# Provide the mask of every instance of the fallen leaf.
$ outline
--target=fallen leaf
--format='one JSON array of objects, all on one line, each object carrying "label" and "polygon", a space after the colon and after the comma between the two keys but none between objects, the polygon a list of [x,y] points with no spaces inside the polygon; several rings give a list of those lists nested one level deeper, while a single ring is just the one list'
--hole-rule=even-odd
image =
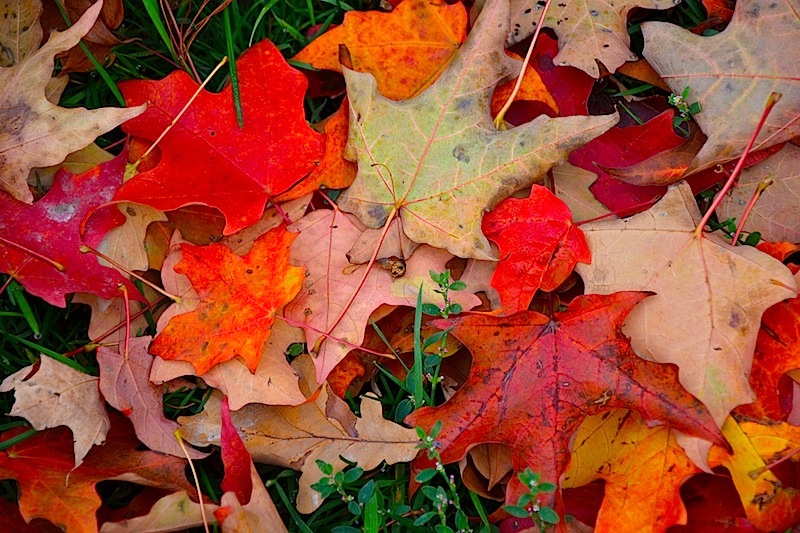
[{"label": "fallen leaf", "polygon": [[[644,293],[621,292],[610,296],[591,295],[576,298],[565,312],[556,313],[552,319],[533,311],[522,312],[506,317],[475,315],[434,322],[441,329],[453,328],[452,333],[471,350],[473,358],[468,380],[450,400],[440,407],[422,407],[406,418],[406,423],[429,431],[439,419],[445,424],[437,437],[443,463],[458,461],[473,445],[489,442],[504,442],[510,450],[516,474],[528,467],[541,474],[542,480],[556,483],[569,464],[569,441],[585,417],[615,408],[634,409],[651,421],[659,420],[681,430],[719,443],[722,437],[705,407],[679,385],[676,367],[646,361],[637,357],[621,330],[622,322],[635,305],[648,296]],[[514,475],[506,493],[506,503],[514,505],[525,490]],[[613,325],[599,330],[598,323]]]},{"label": "fallen leaf", "polygon": [[[138,439],[152,450],[180,457],[186,456],[173,433],[180,427],[177,423],[165,417],[163,411],[163,395],[166,387],[155,385],[148,380],[154,357],[146,352],[152,337],[147,336],[129,339],[129,350],[125,354],[122,342],[116,351],[101,345],[97,350],[97,358],[100,371],[99,388],[107,402],[113,407],[127,416],[132,422]],[[190,457],[194,459],[202,458],[207,455],[187,448]]]},{"label": "fallen leaf", "polygon": [[[116,206],[125,218],[125,223],[109,231],[98,245],[97,250],[109,257],[124,268],[130,271],[146,271],[148,267],[148,258],[145,246],[145,237],[148,225],[152,222],[168,220],[162,212],[147,206],[124,202]],[[100,263],[105,266],[111,265],[101,258]]]},{"label": "fallen leaf", "polygon": [[[19,507],[26,522],[36,518],[44,518],[70,533],[97,533],[96,512],[102,503],[95,486],[101,481],[112,479],[176,490],[195,491],[184,475],[186,461],[154,452],[136,450],[139,445],[132,428],[122,415],[111,412],[111,427],[104,445],[93,448],[79,467],[75,468],[69,430],[65,428],[48,429],[0,452],[0,478],[17,480],[20,492]],[[14,428],[0,436],[4,441],[22,432],[25,428]]]},{"label": "fallen leaf", "polygon": [[390,13],[382,13],[378,11],[349,11],[345,15],[343,24],[318,37],[296,55],[293,60],[308,63],[318,69],[325,69],[342,72],[342,67],[339,60],[339,47],[343,45],[349,52],[353,63],[351,68],[359,72],[367,72],[375,76],[378,90],[384,97],[394,100],[404,100],[419,94],[436,80],[453,58],[466,37],[467,14],[464,6],[459,3],[449,5],[443,0],[406,0]]},{"label": "fallen leaf", "polygon": [[53,33],[45,45],[14,66],[0,69],[0,86],[4,88],[0,100],[0,187],[16,199],[31,204],[34,198],[27,186],[27,180],[30,170],[35,167],[44,167],[60,163],[67,155],[92,143],[96,137],[137,116],[144,112],[145,106],[124,109],[106,108],[91,110],[80,108],[66,109],[53,104],[45,98],[42,88],[48,83],[54,68],[54,55],[77,44],[93,24],[103,3],[99,1],[67,31]]},{"label": "fallen leaf", "polygon": [[[724,465],[730,472],[749,521],[760,531],[784,531],[800,523],[800,493],[796,488],[785,487],[767,465],[796,450],[800,445],[800,428],[784,423],[771,423],[767,425],[761,425],[755,422],[742,420],[737,422],[734,418],[728,417],[722,429],[733,450],[733,454],[716,446],[711,449],[708,460],[711,466]],[[793,455],[792,460],[800,460],[800,455]]]},{"label": "fallen leaf", "polygon": [[[154,504],[149,512],[145,515],[127,519],[119,522],[105,522],[100,529],[100,533],[138,533],[142,532],[159,533],[173,531],[180,531],[194,527],[203,525],[203,521],[200,504],[192,501],[186,491],[177,491],[162,498]],[[204,503],[205,512],[208,517],[219,507],[211,503]]]},{"label": "fallen leaf", "polygon": [[772,178],[773,183],[766,188],[752,210],[742,229],[746,232],[759,232],[764,240],[775,241],[800,242],[800,204],[797,199],[800,194],[800,147],[787,143],[780,152],[743,171],[737,185],[721,204],[718,213],[720,220],[735,218],[739,227],[746,206],[762,180],[768,177]]},{"label": "fallen leaf", "polygon": [[[94,342],[101,340],[105,343],[114,343],[123,341],[126,334],[125,325],[126,321],[125,302],[123,298],[105,299],[86,293],[76,293],[72,299],[72,304],[84,304],[91,307],[91,317],[88,330],[88,338]],[[143,314],[130,320],[130,328],[132,332],[143,331],[149,326]],[[136,310],[131,302],[131,315],[135,314]]]},{"label": "fallen leaf", "polygon": [[203,247],[181,244],[183,259],[174,269],[176,273],[186,275],[199,295],[200,303],[194,311],[172,317],[167,325],[155,338],[150,347],[150,353],[166,359],[184,360],[192,363],[198,375],[204,374],[215,365],[238,356],[242,358],[251,372],[255,372],[261,357],[263,344],[267,340],[277,310],[297,295],[305,277],[304,270],[288,265],[289,246],[296,236],[281,228],[276,228],[261,236],[245,257],[236,256],[224,245],[216,243]]},{"label": "fallen leaf", "polygon": [[43,32],[39,19],[42,12],[42,5],[41,0],[1,0],[0,5],[0,67],[9,67],[22,61],[36,50],[41,43]]},{"label": "fallen leaf", "polygon": [[612,219],[617,218],[595,198],[589,188],[599,177],[596,173],[575,166],[569,163],[564,163],[553,168],[552,172],[555,191],[556,196],[566,204],[570,210],[574,220],[581,222],[604,216]]},{"label": "fallen leaf", "polygon": [[[572,0],[568,2],[551,3],[542,26],[552,29],[558,37],[559,52],[554,61],[556,65],[569,65],[579,68],[595,78],[599,78],[601,72],[596,62],[601,62],[609,72],[613,72],[626,61],[635,61],[639,57],[629,49],[630,39],[627,29],[628,14],[633,8],[666,9],[674,7],[675,0],[623,0],[615,2],[604,2],[593,0]],[[511,24],[514,29],[509,36],[509,43],[514,44],[523,40],[532,34],[540,18],[543,4],[533,0],[511,0]]]},{"label": "fallen leaf", "polygon": [[[97,245],[104,231],[88,232],[82,242],[80,234],[80,226],[85,217],[96,208],[111,199],[121,182],[125,163],[124,156],[120,156],[81,175],[73,175],[66,171],[58,173],[53,188],[40,200],[30,206],[17,201],[6,195],[0,195],[0,228],[5,240],[0,243],[0,271],[11,275],[25,287],[27,291],[55,306],[66,307],[65,295],[72,292],[87,292],[108,299],[120,296],[119,284],[125,285],[131,297],[141,301],[142,297],[134,285],[115,270],[100,265],[95,255],[79,253],[81,244]],[[24,250],[30,250],[49,260],[42,260]],[[56,261],[64,270],[59,270],[50,261]]]},{"label": "fallen leaf", "polygon": [[[452,256],[447,252],[429,247],[420,247],[405,264],[405,273],[395,279],[389,271],[374,266],[368,273],[362,287],[338,324],[334,324],[348,300],[355,292],[367,266],[351,266],[346,255],[360,235],[363,228],[354,217],[338,211],[318,210],[311,213],[292,226],[291,230],[300,232],[291,249],[292,262],[305,268],[308,274],[297,297],[285,307],[286,318],[305,329],[308,346],[312,347],[321,342],[318,354],[314,361],[317,368],[317,380],[321,382],[349,351],[361,345],[368,320],[373,311],[383,304],[415,306],[418,292],[423,285],[423,302],[439,305],[443,303],[442,296],[433,291],[436,287],[430,279],[429,270],[444,271],[447,262]],[[460,304],[465,309],[470,309],[481,303],[477,297],[466,291],[457,291],[451,294],[452,302]],[[323,333],[328,333],[330,337],[324,338]]]},{"label": "fallen leaf", "polygon": [[[140,203],[165,211],[196,203],[218,208],[226,218],[224,233],[228,235],[256,222],[261,216],[267,201],[285,191],[313,170],[323,154],[324,138],[305,123],[302,100],[307,83],[304,76],[288,65],[274,45],[266,40],[250,48],[236,61],[244,125],[239,129],[230,85],[218,94],[201,91],[188,110],[160,141],[161,159],[155,168],[138,174],[124,184],[114,199]],[[126,122],[123,129],[129,134],[153,142],[171,123],[199,87],[184,71],[177,71],[160,81],[137,80],[121,83],[120,88],[129,104],[149,102],[148,111],[137,119]]]},{"label": "fallen leaf", "polygon": [[223,494],[220,503],[220,508],[213,513],[220,523],[222,533],[242,533],[273,532],[277,533],[286,532],[287,530],[254,465],[250,461],[250,470],[251,482],[254,486],[252,496],[248,505],[242,505],[231,491]]},{"label": "fallen leaf", "polygon": [[[235,498],[240,504],[245,505],[249,503],[254,486],[254,482],[250,474],[252,461],[232,421],[227,398],[223,397],[220,408],[221,422],[220,439],[221,453],[225,474],[220,485],[223,492],[232,492]],[[256,484],[261,484],[260,478]]]},{"label": "fallen leaf", "polygon": [[381,96],[372,75],[344,70],[351,106],[350,138],[345,155],[358,160],[359,168],[355,181],[337,200],[341,208],[356,215],[368,227],[381,228],[396,215],[400,218],[403,231],[411,240],[446,249],[457,256],[496,260],[479,226],[483,212],[494,208],[503,198],[541,178],[552,165],[563,160],[568,152],[607,130],[617,121],[618,116],[549,118],[544,116],[512,130],[496,131],[489,115],[490,96],[497,82],[512,71],[502,45],[507,32],[508,0],[493,0],[485,8],[467,41],[435,84],[410,101],[394,102]]},{"label": "fallen leaf", "polygon": [[6,377],[0,386],[0,392],[14,391],[15,402],[9,414],[26,418],[36,430],[66,426],[71,429],[74,443],[74,466],[78,467],[92,448],[105,442],[110,423],[98,386],[98,378],[80,372],[47,356],[42,356],[38,368],[34,365],[28,366]]},{"label": "fallen leaf", "polygon": [[780,44],[800,41],[800,15],[793,0],[740,0],[729,26],[721,33],[707,37],[698,36],[675,25],[662,22],[646,22],[641,25],[645,42],[643,54],[676,95],[689,87],[688,103],[700,102],[703,111],[692,116],[708,139],[688,170],[692,173],[739,157],[753,134],[772,92],[782,93],[782,99],[775,105],[755,143],[754,150],[763,149],[800,135],[800,58],[795,47],[786,48]]},{"label": "fallen leaf", "polygon": [[[776,260],[748,246],[732,247],[715,234],[707,234],[699,240],[693,232],[701,217],[689,186],[683,181],[671,187],[663,199],[647,211],[625,220],[595,222],[581,226],[593,255],[592,265],[579,264],[576,268],[589,294],[610,294],[624,290],[652,291],[657,294],[637,306],[626,320],[624,330],[630,337],[634,350],[643,357],[664,363],[670,362],[679,365],[682,385],[706,405],[720,427],[732,408],[754,400],[748,380],[761,314],[770,306],[794,294],[788,287],[795,287],[795,282],[787,268]],[[778,280],[783,286],[775,285],[771,280]]]},{"label": "fallen leaf", "polygon": [[[322,502],[321,495],[309,487],[323,476],[315,461],[322,460],[333,465],[335,473],[348,465],[341,458],[357,463],[366,470],[375,469],[383,460],[390,464],[411,460],[417,453],[418,440],[415,431],[383,419],[380,402],[366,398],[361,402],[361,419],[354,416],[345,403],[323,386],[315,401],[294,407],[281,407],[250,405],[230,415],[254,461],[277,465],[301,471],[297,508],[301,513],[312,513]],[[199,416],[179,418],[184,438],[196,445],[220,444],[220,398],[215,393],[206,404],[205,409]],[[313,377],[314,373],[309,356],[301,356],[301,374],[312,380],[308,388],[314,389]],[[347,413],[347,419],[343,421],[331,417],[330,412]]]},{"label": "fallen leaf", "polygon": [[567,206],[545,187],[533,185],[530,196],[524,199],[509,198],[500,203],[495,209],[484,217],[482,225],[484,234],[499,246],[501,258],[490,283],[499,292],[506,314],[527,310],[536,291],[540,289],[547,292],[555,290],[568,276],[578,261],[587,263],[591,261],[591,256],[581,230],[572,224],[572,216]]},{"label": "fallen leaf", "polygon": [[685,479],[700,471],[686,456],[671,430],[665,426],[648,427],[636,412],[618,410],[587,418],[576,433],[572,446],[572,457],[569,470],[565,473],[562,484],[564,488],[581,486],[598,479],[605,479],[605,494],[595,527],[599,531],[665,531],[671,526],[687,522],[687,512],[681,500],[680,487]]},{"label": "fallen leaf", "polygon": [[[82,41],[98,62],[102,65],[108,64],[113,58],[112,49],[123,42],[116,37],[113,32],[122,24],[124,16],[123,0],[104,0],[103,6],[97,19]],[[61,73],[78,72],[85,72],[93,69],[94,65],[80,46],[76,45],[67,51],[63,52],[58,55],[62,65]],[[56,2],[47,1],[44,5],[41,22],[47,34],[54,30],[62,31],[69,26]],[[70,22],[78,20],[93,3],[93,0],[59,0],[61,8],[65,11]]]}]

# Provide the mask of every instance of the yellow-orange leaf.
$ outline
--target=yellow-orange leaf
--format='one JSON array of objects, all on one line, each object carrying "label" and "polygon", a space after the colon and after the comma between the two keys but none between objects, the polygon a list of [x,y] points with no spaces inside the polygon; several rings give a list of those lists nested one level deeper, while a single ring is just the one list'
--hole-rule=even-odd
[{"label": "yellow-orange leaf", "polygon": [[239,257],[222,244],[216,243],[204,247],[182,244],[183,259],[175,268],[176,272],[187,275],[200,298],[200,303],[193,312],[175,316],[155,339],[149,352],[162,358],[190,361],[200,376],[218,363],[241,356],[252,373],[258,367],[264,342],[268,337],[277,310],[294,298],[300,289],[305,273],[304,269],[288,265],[289,246],[296,236],[279,227],[268,232],[255,241],[251,250],[246,256]]}]

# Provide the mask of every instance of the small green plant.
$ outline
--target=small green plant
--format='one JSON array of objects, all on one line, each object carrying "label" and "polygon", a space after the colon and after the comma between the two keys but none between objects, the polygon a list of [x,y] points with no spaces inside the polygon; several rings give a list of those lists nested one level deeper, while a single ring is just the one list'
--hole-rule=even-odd
[{"label": "small green plant", "polygon": [[459,280],[451,281],[451,271],[448,269],[441,273],[438,273],[432,270],[429,272],[431,279],[439,286],[434,292],[442,295],[444,302],[443,307],[438,307],[434,304],[430,303],[426,303],[422,305],[422,310],[425,314],[437,316],[438,315],[444,318],[448,318],[450,314],[457,314],[462,312],[462,308],[460,304],[452,303],[449,298],[449,292],[464,290],[467,284]]},{"label": "small green plant", "polygon": [[[346,502],[349,512],[357,517],[362,514],[363,500],[368,500],[368,497],[361,498],[361,490],[358,491],[358,497],[352,496],[352,485],[361,478],[364,472],[362,468],[356,466],[349,469],[340,471],[335,473],[332,465],[319,459],[315,462],[324,475],[319,481],[311,485],[311,488],[319,492],[322,497],[326,498],[335,492],[341,496],[343,502]],[[372,483],[372,489],[374,492],[374,483]]]},{"label": "small green plant", "polygon": [[540,495],[544,493],[554,492],[557,488],[554,484],[540,481],[540,473],[536,472],[532,472],[530,468],[526,468],[524,472],[520,473],[518,477],[521,483],[527,487],[528,491],[520,496],[516,505],[507,505],[502,508],[511,515],[520,518],[531,518],[540,530],[550,525],[559,523],[560,519],[559,515],[552,509],[542,505]]},{"label": "small green plant", "polygon": [[688,99],[690,91],[690,87],[686,86],[680,95],[672,94],[668,97],[668,103],[677,108],[679,114],[674,117],[673,122],[673,127],[679,128],[690,120],[692,116],[701,112],[702,108],[700,103],[696,102],[689,104]]}]

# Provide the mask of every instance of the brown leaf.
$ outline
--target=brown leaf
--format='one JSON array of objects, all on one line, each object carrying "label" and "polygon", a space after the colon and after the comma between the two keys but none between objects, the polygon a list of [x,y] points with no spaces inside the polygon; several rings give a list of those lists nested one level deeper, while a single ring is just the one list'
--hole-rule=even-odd
[{"label": "brown leaf", "polygon": [[98,388],[99,379],[80,372],[49,357],[41,356],[39,369],[34,369],[35,365],[28,366],[7,377],[0,386],[0,392],[15,391],[15,403],[9,414],[26,418],[38,430],[60,426],[68,426],[72,431],[74,443],[75,467],[80,465],[93,446],[103,444],[109,429],[110,422]]},{"label": "brown leaf", "polygon": [[22,61],[37,49],[41,42],[43,33],[39,18],[42,12],[42,5],[41,0],[0,0],[0,67],[9,67]]}]

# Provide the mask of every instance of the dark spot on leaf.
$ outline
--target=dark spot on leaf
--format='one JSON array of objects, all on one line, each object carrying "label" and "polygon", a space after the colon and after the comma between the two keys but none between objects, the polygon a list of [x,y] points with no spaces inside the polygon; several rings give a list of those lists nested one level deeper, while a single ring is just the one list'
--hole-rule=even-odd
[{"label": "dark spot on leaf", "polygon": [[748,17],[753,18],[758,18],[760,14],[760,7],[758,4],[754,4],[751,9],[745,11],[745,15]]},{"label": "dark spot on leaf", "polygon": [[253,272],[253,270],[252,269],[248,269],[246,270],[247,274],[252,274]]},{"label": "dark spot on leaf", "polygon": [[453,149],[452,154],[459,162],[466,163],[470,163],[470,157],[468,153],[466,148],[462,145],[458,145]]}]

